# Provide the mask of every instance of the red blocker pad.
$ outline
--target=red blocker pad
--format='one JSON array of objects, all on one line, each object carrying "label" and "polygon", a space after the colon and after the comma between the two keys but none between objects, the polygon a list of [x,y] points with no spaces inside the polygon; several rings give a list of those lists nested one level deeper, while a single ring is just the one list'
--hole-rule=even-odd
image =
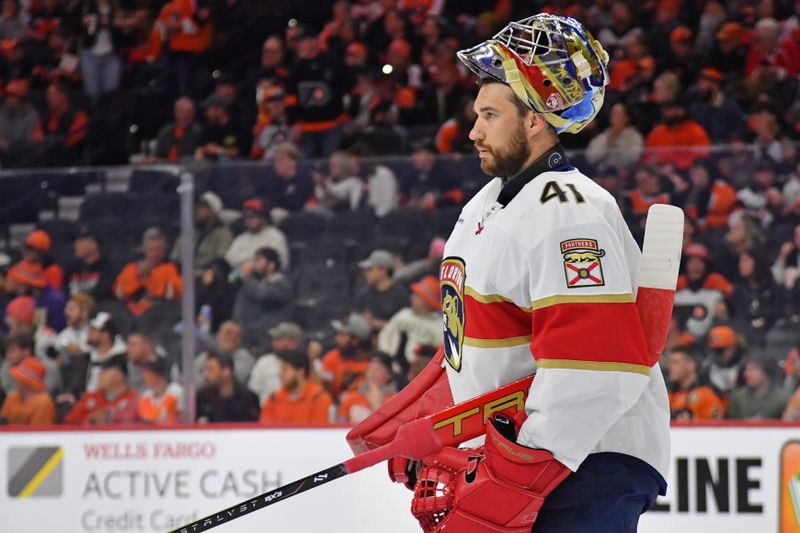
[{"label": "red blocker pad", "polygon": [[396,433],[388,443],[360,454],[344,462],[345,466],[350,474],[393,457],[404,457],[415,460],[420,460],[436,453],[448,446],[455,447],[466,441],[485,434],[487,425],[492,415],[502,413],[512,417],[519,413],[524,413],[524,404],[534,376],[529,376],[490,392],[446,409],[438,413],[407,422],[397,428]]},{"label": "red blocker pad", "polygon": [[442,366],[444,359],[444,353],[441,348],[431,361],[415,379],[381,406],[371,415],[348,432],[346,439],[354,454],[358,455],[392,442],[399,428],[408,422],[433,414],[453,406],[453,402],[446,371]]}]

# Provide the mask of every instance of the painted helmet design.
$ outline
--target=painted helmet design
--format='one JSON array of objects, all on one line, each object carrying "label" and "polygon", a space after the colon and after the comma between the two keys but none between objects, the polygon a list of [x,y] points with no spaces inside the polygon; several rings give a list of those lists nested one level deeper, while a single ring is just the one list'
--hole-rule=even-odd
[{"label": "painted helmet design", "polygon": [[457,52],[459,59],[474,73],[482,78],[492,78],[508,85],[520,99],[552,125],[558,133],[577,133],[595,117],[602,106],[605,86],[609,80],[607,67],[608,55],[601,45],[582,24],[573,18],[546,14],[539,14],[509,24],[492,38],[476,46]]}]

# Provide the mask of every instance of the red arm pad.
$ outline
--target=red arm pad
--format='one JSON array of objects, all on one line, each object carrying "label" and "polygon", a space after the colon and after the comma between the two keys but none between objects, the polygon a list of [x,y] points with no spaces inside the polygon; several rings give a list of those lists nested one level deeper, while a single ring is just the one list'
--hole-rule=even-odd
[{"label": "red arm pad", "polygon": [[391,442],[394,438],[398,428],[408,422],[433,414],[438,413],[453,405],[453,401],[446,372],[442,365],[444,358],[444,350],[440,349],[431,361],[416,378],[397,394],[391,398],[376,411],[350,431],[347,435],[347,440],[353,452],[357,455]]},{"label": "red arm pad", "polygon": [[637,293],[636,304],[645,336],[647,347],[648,362],[651,366],[659,361],[664,348],[669,328],[675,293],[673,290],[653,288],[640,286]]}]

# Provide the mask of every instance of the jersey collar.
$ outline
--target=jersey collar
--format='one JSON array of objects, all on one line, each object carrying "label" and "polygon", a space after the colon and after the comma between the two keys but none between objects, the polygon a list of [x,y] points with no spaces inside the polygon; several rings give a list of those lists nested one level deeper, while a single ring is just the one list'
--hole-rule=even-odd
[{"label": "jersey collar", "polygon": [[530,165],[515,176],[504,183],[497,199],[497,203],[501,204],[503,208],[521,191],[523,187],[539,175],[548,171],[559,171],[571,169],[564,148],[559,142],[553,147],[551,148],[538,158]]}]

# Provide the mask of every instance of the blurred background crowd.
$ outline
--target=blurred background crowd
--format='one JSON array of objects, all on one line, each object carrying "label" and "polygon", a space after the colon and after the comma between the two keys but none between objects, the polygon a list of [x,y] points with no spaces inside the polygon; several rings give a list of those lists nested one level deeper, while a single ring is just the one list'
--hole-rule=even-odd
[{"label": "blurred background crowd", "polygon": [[[586,23],[612,57],[605,107],[596,121],[579,134],[562,138],[573,163],[615,195],[635,237],[640,240],[648,206],[670,202],[686,212],[685,248],[668,345],[663,361],[674,419],[800,419],[800,156],[796,139],[800,130],[800,1],[751,1],[542,2],[503,0],[387,0],[266,2],[262,0],[3,0],[0,16],[0,166],[0,207],[4,356],[0,373],[0,418],[10,423],[177,423],[184,409],[181,373],[195,373],[197,422],[260,421],[266,424],[357,423],[419,373],[443,341],[437,266],[461,206],[486,182],[468,138],[477,86],[457,61],[455,51],[490,37],[509,21],[541,11],[573,16]],[[182,169],[193,173],[195,186],[194,276],[182,278],[177,186]],[[195,288],[198,351],[193,368],[181,368],[181,294],[188,283]]]}]

